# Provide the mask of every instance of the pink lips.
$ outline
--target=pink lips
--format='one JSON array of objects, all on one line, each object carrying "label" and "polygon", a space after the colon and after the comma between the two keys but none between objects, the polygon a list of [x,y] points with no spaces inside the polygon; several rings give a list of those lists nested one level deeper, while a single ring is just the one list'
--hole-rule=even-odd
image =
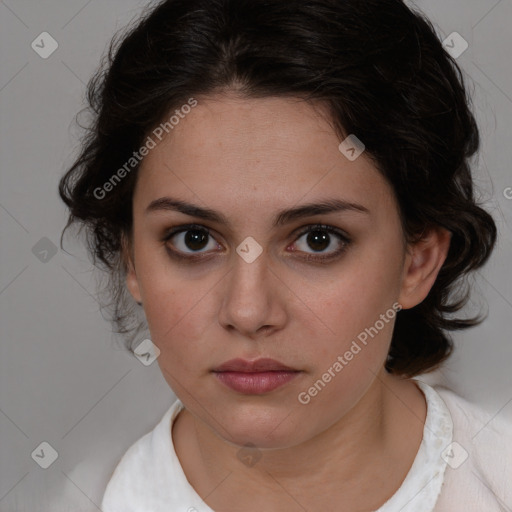
[{"label": "pink lips", "polygon": [[281,386],[295,378],[301,372],[272,359],[266,358],[262,358],[254,361],[248,361],[241,359],[237,359],[229,360],[213,370],[213,372],[218,379],[227,386],[235,391],[245,394],[261,394],[269,392]]}]

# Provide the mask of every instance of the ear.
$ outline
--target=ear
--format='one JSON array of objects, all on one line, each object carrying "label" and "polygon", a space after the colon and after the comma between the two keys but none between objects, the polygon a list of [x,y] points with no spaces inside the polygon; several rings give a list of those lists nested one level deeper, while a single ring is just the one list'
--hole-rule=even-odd
[{"label": "ear", "polygon": [[447,256],[450,245],[451,233],[446,229],[439,227],[432,227],[416,242],[409,244],[404,266],[404,271],[402,284],[399,301],[404,309],[409,309],[421,303],[426,297],[434,284],[438,274]]},{"label": "ear", "polygon": [[131,242],[126,235],[123,235],[121,245],[122,245],[121,256],[126,269],[126,284],[130,293],[137,303],[142,304],[140,289],[135,269],[133,249]]}]

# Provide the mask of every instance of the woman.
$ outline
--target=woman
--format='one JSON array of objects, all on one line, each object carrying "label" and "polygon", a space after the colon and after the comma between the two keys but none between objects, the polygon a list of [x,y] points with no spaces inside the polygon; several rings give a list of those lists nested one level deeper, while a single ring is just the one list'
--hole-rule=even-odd
[{"label": "woman", "polygon": [[[69,225],[77,221],[86,226],[93,260],[108,272],[116,324],[136,353],[149,359],[154,352],[163,375],[178,398],[153,431],[134,444],[119,463],[105,492],[103,511],[228,511],[293,510],[381,511],[501,510],[512,503],[510,480],[510,427],[496,419],[488,426],[483,412],[448,390],[429,386],[414,377],[437,368],[453,351],[448,331],[472,326],[477,320],[454,317],[466,299],[460,280],[487,261],[496,240],[494,220],[474,200],[469,161],[479,147],[479,136],[460,70],[436,36],[432,24],[397,0],[164,0],[110,48],[109,61],[90,83],[89,100],[96,118],[78,160],[60,182],[60,194],[70,209]],[[142,308],[152,338],[141,343],[134,304]]]}]

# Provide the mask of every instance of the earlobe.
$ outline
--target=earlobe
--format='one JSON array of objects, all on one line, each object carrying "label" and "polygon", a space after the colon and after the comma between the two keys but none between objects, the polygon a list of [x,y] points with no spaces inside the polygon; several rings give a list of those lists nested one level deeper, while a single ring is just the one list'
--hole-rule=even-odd
[{"label": "earlobe", "polygon": [[130,243],[123,236],[122,247],[122,255],[123,261],[125,265],[126,271],[126,284],[129,291],[132,296],[136,302],[140,305],[142,302],[139,285],[134,265],[134,259],[131,253],[130,248]]},{"label": "earlobe", "polygon": [[142,304],[141,296],[140,294],[140,290],[137,277],[133,264],[130,259],[127,267],[126,282],[127,287],[130,293],[136,302],[140,305]]},{"label": "earlobe", "polygon": [[409,245],[408,249],[408,253],[405,260],[403,279],[399,301],[404,310],[411,308],[422,302],[427,296],[430,290],[434,284],[439,272],[446,259],[450,245],[451,233],[446,229],[439,227],[434,227],[429,229],[419,240]]}]

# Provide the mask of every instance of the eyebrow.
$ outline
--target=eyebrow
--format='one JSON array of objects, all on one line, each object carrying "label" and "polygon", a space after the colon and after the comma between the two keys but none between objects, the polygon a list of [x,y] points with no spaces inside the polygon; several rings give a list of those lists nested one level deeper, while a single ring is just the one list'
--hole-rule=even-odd
[{"label": "eyebrow", "polygon": [[[318,202],[305,204],[297,207],[280,211],[275,217],[273,223],[274,227],[281,226],[299,219],[312,216],[337,212],[343,212],[348,211],[368,214],[369,210],[364,206],[359,204],[338,199],[326,199]],[[166,196],[152,201],[145,210],[145,214],[161,211],[175,211],[180,212],[186,215],[229,226],[231,224],[224,215],[212,209],[200,207],[196,205],[172,198]]]}]

